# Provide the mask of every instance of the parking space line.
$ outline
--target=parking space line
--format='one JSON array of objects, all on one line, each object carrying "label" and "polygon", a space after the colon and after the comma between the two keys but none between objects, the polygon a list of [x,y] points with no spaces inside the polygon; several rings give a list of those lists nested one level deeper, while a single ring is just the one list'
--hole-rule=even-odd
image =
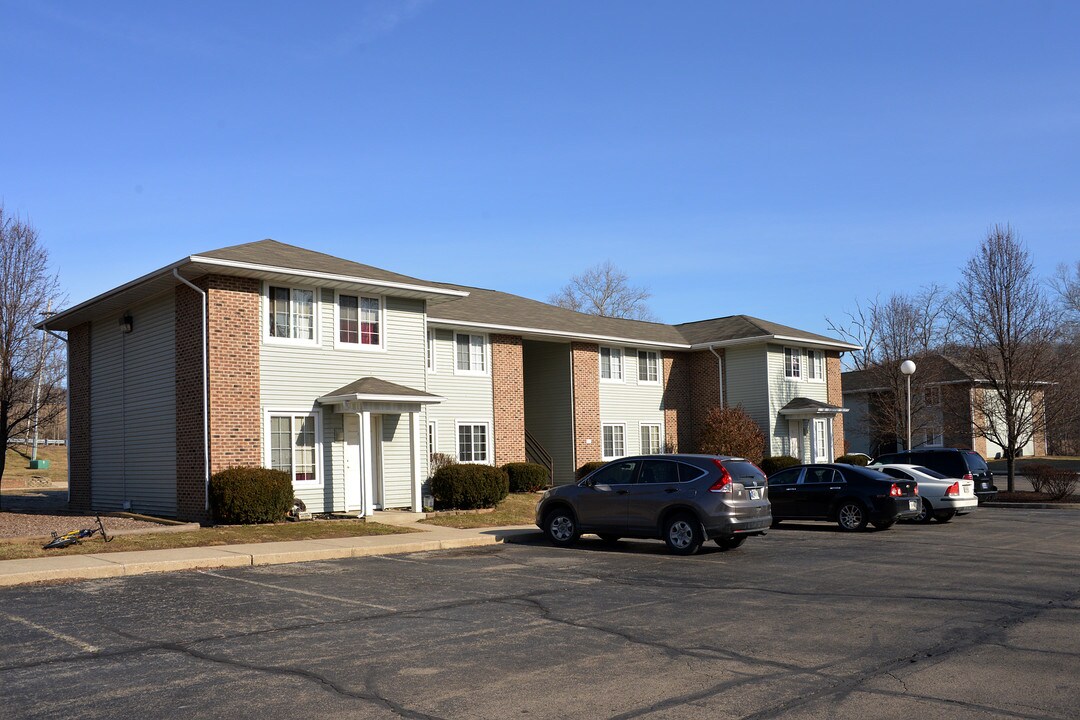
[{"label": "parking space line", "polygon": [[228,580],[272,589],[284,592],[288,592],[336,602],[344,603],[392,612],[399,611],[395,607],[366,602],[350,598],[344,598],[302,589],[283,587],[278,585],[242,578],[222,575],[212,571],[198,571],[202,574],[224,580]]},{"label": "parking space line", "polygon": [[4,615],[8,620],[19,623],[62,641],[84,652],[93,653],[99,652],[100,648],[63,633],[58,632],[27,619],[5,613]]}]

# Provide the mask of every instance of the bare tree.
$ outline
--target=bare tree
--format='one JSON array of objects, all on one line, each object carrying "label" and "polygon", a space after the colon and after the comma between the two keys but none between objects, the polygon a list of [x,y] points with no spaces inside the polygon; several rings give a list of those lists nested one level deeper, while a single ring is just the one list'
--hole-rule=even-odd
[{"label": "bare tree", "polygon": [[1080,403],[1076,402],[1080,395],[1080,260],[1071,267],[1061,263],[1051,283],[1056,292],[1064,317],[1063,338],[1057,346],[1058,361],[1055,365],[1055,384],[1047,396],[1047,402],[1050,413],[1050,426],[1046,435],[1050,454],[1080,455]]},{"label": "bare tree", "polygon": [[49,423],[63,408],[63,363],[59,341],[34,329],[34,325],[43,320],[48,308],[58,306],[61,301],[58,279],[48,268],[48,252],[39,242],[36,230],[28,223],[6,214],[0,205],[0,444],[6,451],[0,454],[0,481],[5,470],[7,441],[21,429],[32,433],[35,419],[40,424]]},{"label": "bare tree", "polygon": [[1015,457],[1036,434],[1045,434],[1052,404],[1045,402],[1045,393],[1053,388],[1047,382],[1053,378],[1061,329],[1061,315],[1057,306],[1051,303],[1035,275],[1029,253],[1009,225],[995,225],[965,267],[951,307],[957,345],[963,349],[967,363],[985,384],[985,390],[973,392],[972,420],[974,434],[1000,445],[1005,456],[1009,491],[1014,491]]},{"label": "bare tree", "polygon": [[652,321],[656,319],[645,302],[652,296],[646,288],[631,285],[628,276],[607,260],[571,277],[569,283],[549,298],[549,302],[564,308],[594,315]]}]

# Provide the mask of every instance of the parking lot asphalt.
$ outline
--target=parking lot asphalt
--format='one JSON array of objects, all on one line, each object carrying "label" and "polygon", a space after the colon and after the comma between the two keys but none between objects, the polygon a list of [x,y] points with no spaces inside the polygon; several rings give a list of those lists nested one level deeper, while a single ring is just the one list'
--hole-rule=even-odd
[{"label": "parking lot asphalt", "polygon": [[1076,718],[1080,702],[1080,512],[982,509],[945,525],[897,526],[888,531],[845,534],[825,523],[788,523],[730,553],[710,546],[694,557],[671,557],[657,541],[624,541],[611,548],[588,536],[574,549],[555,549],[536,536],[523,542],[471,549],[17,587],[0,591],[0,711],[5,718],[154,717],[563,718]]}]

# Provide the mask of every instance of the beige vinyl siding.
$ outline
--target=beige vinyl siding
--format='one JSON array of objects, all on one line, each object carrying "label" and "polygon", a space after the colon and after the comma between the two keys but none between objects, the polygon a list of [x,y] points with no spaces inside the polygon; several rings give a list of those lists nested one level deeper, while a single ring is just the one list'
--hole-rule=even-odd
[{"label": "beige vinyl siding", "polygon": [[786,453],[789,430],[787,419],[779,416],[779,410],[796,397],[803,397],[823,402],[828,402],[827,383],[807,380],[807,361],[805,349],[796,348],[800,351],[802,378],[796,380],[785,377],[785,359],[784,346],[769,344],[768,349],[769,415],[769,431],[767,435],[770,439],[773,455]]},{"label": "beige vinyl siding", "polygon": [[131,308],[129,312],[134,322],[134,332],[125,334],[119,327],[120,314],[93,322],[91,326],[91,443],[92,503],[96,510],[122,509],[125,500],[130,501],[132,511],[170,516],[176,514],[175,311],[173,293],[168,293]]},{"label": "beige vinyl siding", "polygon": [[[660,425],[662,439],[664,435],[663,389],[662,362],[658,364],[661,383],[639,383],[638,378],[638,366],[636,348],[623,348],[624,382],[599,381],[599,400],[601,425],[610,424],[625,424],[625,454],[630,455],[641,453],[640,424]],[[596,440],[602,443],[602,437]]]},{"label": "beige vinyl siding", "polygon": [[732,347],[725,350],[724,363],[727,381],[726,389],[727,393],[726,401],[728,405],[734,407],[740,405],[768,437],[772,429],[773,420],[770,411],[768,361],[765,345],[758,345],[746,347]]},{"label": "beige vinyl siding", "polygon": [[[382,450],[383,508],[395,508],[412,507],[412,480],[409,415],[405,414],[391,415],[382,415]],[[426,442],[426,434],[422,432],[420,443]]]},{"label": "beige vinyl siding", "polygon": [[[427,406],[425,424],[434,420],[437,424],[438,444],[439,452],[457,457],[457,423],[482,423],[488,425],[488,450],[489,462],[494,463],[493,388],[491,374],[475,375],[455,375],[455,358],[454,333],[451,329],[434,329],[435,340],[436,372],[427,374],[427,391],[446,399],[441,403]],[[490,372],[491,357],[489,340],[486,344],[487,366]],[[421,364],[425,356],[421,354]],[[426,429],[424,441],[426,446]]]},{"label": "beige vinyl siding", "polygon": [[[260,364],[261,404],[263,409],[309,410],[319,408],[315,399],[363,377],[375,377],[423,391],[427,380],[425,366],[425,306],[423,301],[385,296],[383,319],[384,349],[358,349],[335,347],[336,328],[334,311],[335,293],[330,289],[322,289],[316,294],[319,301],[319,346],[262,341],[260,348]],[[322,410],[322,487],[300,487],[296,494],[315,512],[344,509],[344,441],[340,439],[343,428],[342,418],[329,407]],[[391,474],[400,472],[400,463],[384,464],[384,486],[395,482]],[[402,422],[403,442],[408,446],[408,423]],[[396,457],[396,446],[388,448],[384,443],[383,454]],[[265,293],[262,298],[261,322],[266,323]],[[390,415],[383,418],[384,428],[389,424]]]},{"label": "beige vinyl siding", "polygon": [[570,345],[566,343],[556,343],[525,340],[523,344],[523,361],[525,416],[526,429],[551,454],[553,465],[553,483],[558,484],[573,483],[575,476],[573,434]]}]

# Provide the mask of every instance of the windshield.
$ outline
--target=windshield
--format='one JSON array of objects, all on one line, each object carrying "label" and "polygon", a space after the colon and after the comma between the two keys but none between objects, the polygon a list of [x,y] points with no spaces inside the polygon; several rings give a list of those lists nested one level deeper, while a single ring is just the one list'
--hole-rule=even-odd
[{"label": "windshield", "polygon": [[939,472],[929,468],[921,466],[916,466],[914,469],[924,474],[934,478],[943,479],[947,479],[947,476]]}]

